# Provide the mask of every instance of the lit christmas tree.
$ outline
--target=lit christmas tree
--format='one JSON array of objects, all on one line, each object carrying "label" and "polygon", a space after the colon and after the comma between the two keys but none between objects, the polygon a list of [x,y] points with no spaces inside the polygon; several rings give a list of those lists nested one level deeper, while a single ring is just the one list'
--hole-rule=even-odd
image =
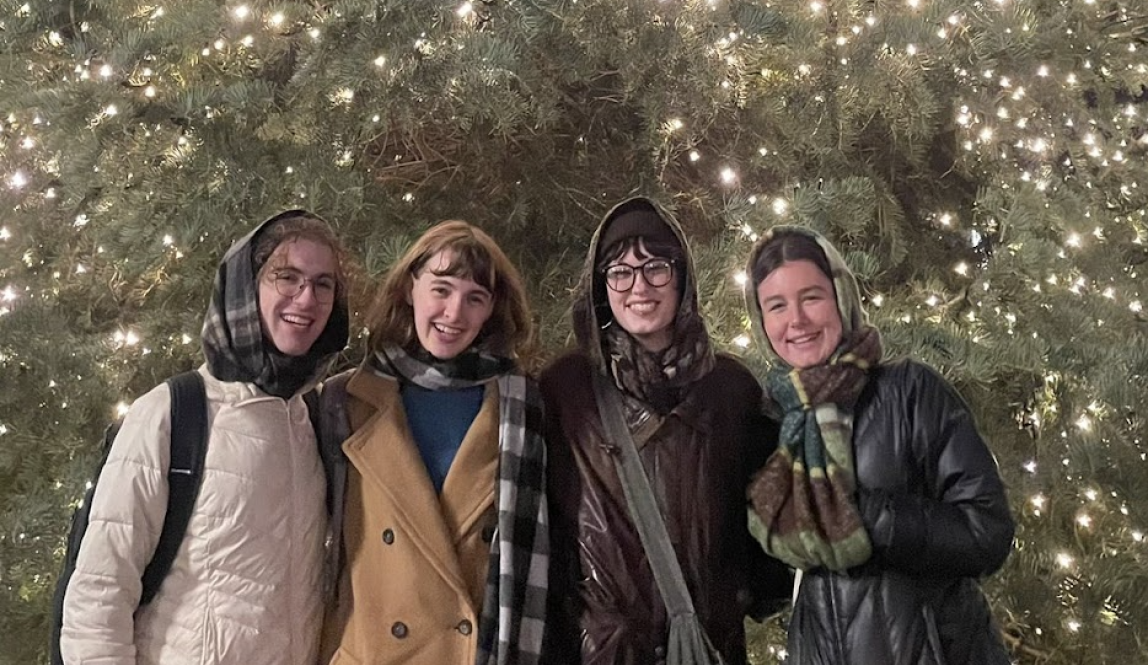
[{"label": "lit christmas tree", "polygon": [[[256,221],[283,208],[306,207],[334,222],[374,277],[430,223],[456,217],[481,224],[499,240],[527,275],[547,354],[567,342],[566,307],[591,231],[607,207],[633,192],[654,196],[677,211],[698,252],[704,309],[715,338],[759,369],[765,361],[749,341],[738,279],[751,239],[774,223],[807,223],[835,239],[861,278],[869,310],[892,352],[920,357],[948,375],[970,403],[1003,469],[1019,524],[1015,551],[1002,573],[985,583],[1018,663],[1133,663],[1148,657],[1148,433],[1148,320],[1142,311],[1148,258],[1148,122],[1148,11],[1140,0],[558,0],[128,1],[0,0],[0,632],[0,663],[37,663],[47,646],[47,609],[70,513],[98,459],[102,428],[134,398],[171,374],[199,363],[199,331],[215,265],[228,245]],[[775,623],[750,631],[755,663],[783,660],[783,628]]]}]

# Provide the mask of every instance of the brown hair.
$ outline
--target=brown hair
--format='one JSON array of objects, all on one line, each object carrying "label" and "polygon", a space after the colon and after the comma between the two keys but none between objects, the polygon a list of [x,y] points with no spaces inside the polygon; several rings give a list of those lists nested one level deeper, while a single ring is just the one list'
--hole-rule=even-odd
[{"label": "brown hair", "polygon": [[816,238],[811,235],[796,230],[774,230],[772,237],[767,239],[754,259],[750,272],[753,286],[755,290],[772,272],[786,263],[801,260],[809,260],[823,273],[830,283],[834,284],[834,274],[826,255]]},{"label": "brown hair", "polygon": [[407,346],[416,338],[413,309],[408,299],[414,280],[432,257],[443,251],[452,252],[450,264],[434,274],[472,280],[493,294],[493,312],[476,339],[476,346],[490,352],[518,359],[526,354],[533,338],[533,328],[530,310],[519,272],[492,238],[480,229],[464,221],[449,219],[428,229],[386,274],[367,317],[371,348],[376,351],[387,345]]},{"label": "brown hair", "polygon": [[320,218],[304,211],[288,211],[267,225],[257,237],[252,250],[252,259],[256,272],[256,282],[261,280],[271,271],[285,267],[285,255],[280,255],[273,260],[276,255],[276,250],[285,243],[305,239],[327,247],[333,252],[336,264],[336,272],[335,276],[337,284],[336,302],[346,296],[348,287],[348,253],[328,223]]}]

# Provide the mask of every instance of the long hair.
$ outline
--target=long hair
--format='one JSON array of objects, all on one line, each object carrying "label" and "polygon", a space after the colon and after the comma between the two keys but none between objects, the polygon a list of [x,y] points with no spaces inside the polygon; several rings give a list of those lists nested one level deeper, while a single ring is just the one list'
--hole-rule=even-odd
[{"label": "long hair", "polygon": [[413,307],[408,300],[414,282],[431,258],[444,251],[451,252],[450,264],[434,274],[472,280],[493,294],[493,310],[476,339],[475,345],[488,352],[517,359],[527,354],[533,339],[533,324],[526,295],[519,272],[494,240],[479,228],[461,220],[450,220],[439,223],[424,233],[385,276],[367,318],[371,349],[377,351],[388,345],[406,347],[416,339]]}]

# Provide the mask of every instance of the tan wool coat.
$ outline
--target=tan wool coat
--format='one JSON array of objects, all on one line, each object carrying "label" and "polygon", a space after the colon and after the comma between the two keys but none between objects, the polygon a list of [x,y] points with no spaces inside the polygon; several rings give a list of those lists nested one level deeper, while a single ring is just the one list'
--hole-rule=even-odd
[{"label": "tan wool coat", "polygon": [[440,494],[436,493],[409,429],[397,383],[359,370],[349,380],[347,389],[353,434],[342,445],[349,462],[342,539],[346,557],[338,582],[337,598],[326,619],[323,651],[331,665],[472,665],[476,659],[478,627],[496,518],[494,495],[498,456],[498,392],[495,382],[486,385],[482,406],[461,445]]}]

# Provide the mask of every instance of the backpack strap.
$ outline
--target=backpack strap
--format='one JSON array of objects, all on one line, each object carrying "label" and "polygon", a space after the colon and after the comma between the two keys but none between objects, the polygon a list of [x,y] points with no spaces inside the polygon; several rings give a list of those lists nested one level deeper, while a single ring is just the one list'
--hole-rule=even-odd
[{"label": "backpack strap", "polygon": [[172,565],[185,535],[194,507],[202,480],[208,440],[206,393],[203,378],[198,371],[192,370],[175,376],[167,380],[171,394],[170,435],[171,462],[168,473],[169,492],[166,513],[160,537],[153,555],[142,576],[141,606],[151,602]]}]

